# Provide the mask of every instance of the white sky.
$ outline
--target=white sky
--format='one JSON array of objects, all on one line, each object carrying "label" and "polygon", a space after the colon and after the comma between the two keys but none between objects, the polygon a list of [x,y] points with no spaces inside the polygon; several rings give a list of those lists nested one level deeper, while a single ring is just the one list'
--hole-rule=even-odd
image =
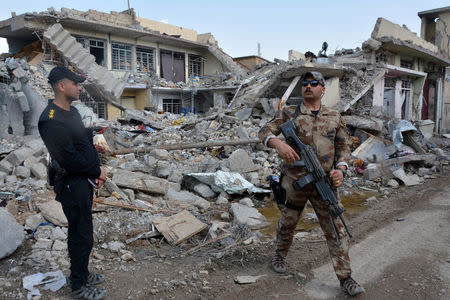
[{"label": "white sky", "polygon": [[[195,30],[199,33],[211,32],[215,37],[224,51],[234,57],[257,54],[257,43],[261,43],[261,51],[264,58],[271,60],[275,58],[287,59],[288,50],[292,49],[302,52],[310,51],[317,53],[321,48],[322,42],[326,41],[329,45],[328,53],[332,54],[336,49],[357,47],[369,38],[378,17],[383,17],[400,25],[404,24],[412,31],[420,34],[420,18],[416,15],[420,11],[448,6],[450,1],[438,0],[384,0],[370,1],[343,0],[339,1],[327,0],[312,1],[300,0],[294,1],[280,0],[276,1],[256,0],[241,1],[231,0],[226,1],[196,0],[187,1],[173,0],[171,2],[151,0],[130,0],[130,6],[134,8],[139,16]],[[21,0],[1,0],[0,20],[10,18],[12,10],[18,14],[26,12],[44,11],[50,6],[58,10],[62,7],[72,8],[85,11],[92,9],[106,12],[127,10],[127,0],[100,0],[96,1],[78,0],[67,0],[63,1],[53,0],[27,1]],[[0,52],[7,52],[7,45],[5,39],[0,39]]]}]

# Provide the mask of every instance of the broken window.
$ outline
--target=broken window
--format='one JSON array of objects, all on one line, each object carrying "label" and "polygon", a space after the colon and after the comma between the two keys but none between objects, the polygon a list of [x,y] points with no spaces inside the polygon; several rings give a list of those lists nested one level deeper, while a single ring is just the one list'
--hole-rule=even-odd
[{"label": "broken window", "polygon": [[166,112],[174,113],[175,114],[179,114],[181,106],[181,103],[180,99],[163,99],[163,110]]},{"label": "broken window", "polygon": [[154,49],[141,47],[136,47],[136,67],[138,72],[149,72],[150,70],[154,70]]},{"label": "broken window", "polygon": [[132,59],[131,46],[129,45],[116,43],[112,43],[112,69],[115,70],[131,70],[132,63]]},{"label": "broken window", "polygon": [[404,68],[411,69],[413,69],[413,62],[411,61],[401,59],[400,62],[400,66]]},{"label": "broken window", "polygon": [[411,80],[402,80],[401,99],[402,103],[401,110],[401,118],[404,119],[409,119],[410,117],[410,107],[412,92],[412,84]]},{"label": "broken window", "polygon": [[395,108],[394,104],[396,79],[394,78],[385,78],[384,91],[384,96],[383,107],[384,113],[388,115],[389,117],[393,117],[394,116]]},{"label": "broken window", "polygon": [[105,66],[106,62],[105,47],[104,41],[101,40],[91,39],[81,37],[77,37],[76,39],[78,43],[82,44],[83,48],[88,49],[91,55],[92,54],[95,58],[95,60],[98,65]]},{"label": "broken window", "polygon": [[202,62],[203,58],[201,56],[195,55],[189,55],[189,71],[188,75],[190,78],[193,77],[198,77],[202,76]]},{"label": "broken window", "polygon": [[87,106],[91,108],[94,113],[100,118],[107,120],[108,116],[107,115],[106,104],[103,100],[102,102],[96,100],[91,96],[90,96],[88,92],[83,88],[80,93],[79,100]]},{"label": "broken window", "polygon": [[376,54],[376,62],[379,63],[386,63],[387,65],[388,61],[388,58],[386,53],[381,52]]},{"label": "broken window", "polygon": [[185,72],[184,53],[180,53],[166,50],[161,50],[160,54],[161,58],[160,60],[161,64],[161,77],[169,81],[176,82],[185,82]]}]

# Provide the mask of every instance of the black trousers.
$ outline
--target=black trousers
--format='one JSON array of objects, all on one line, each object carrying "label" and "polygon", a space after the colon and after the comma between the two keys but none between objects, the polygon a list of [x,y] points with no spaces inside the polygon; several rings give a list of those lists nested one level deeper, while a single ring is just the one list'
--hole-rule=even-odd
[{"label": "black trousers", "polygon": [[71,264],[70,269],[71,270],[70,279],[72,290],[78,289],[87,282],[89,273],[88,268],[89,258],[93,245],[93,233],[92,210],[93,188],[89,183],[86,178],[78,177],[69,177],[64,180],[64,189],[57,195],[56,199],[61,202],[64,213],[68,221],[68,250]]}]

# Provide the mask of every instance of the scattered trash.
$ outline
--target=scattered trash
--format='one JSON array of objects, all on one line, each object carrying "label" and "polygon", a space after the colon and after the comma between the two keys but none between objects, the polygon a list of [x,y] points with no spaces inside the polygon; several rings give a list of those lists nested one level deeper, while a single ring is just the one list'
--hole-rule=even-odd
[{"label": "scattered trash", "polygon": [[23,287],[29,291],[27,298],[29,300],[34,296],[41,296],[40,292],[37,286],[44,284],[43,289],[45,290],[49,290],[53,292],[57,291],[66,284],[66,279],[62,271],[58,269],[58,271],[43,273],[38,273],[24,277],[22,279]]},{"label": "scattered trash", "polygon": [[163,234],[164,238],[172,245],[177,245],[194,235],[201,231],[207,227],[207,225],[203,223],[196,218],[188,211],[185,210],[181,212],[172,216],[158,218],[153,221],[153,223],[157,230]]},{"label": "scattered trash", "polygon": [[405,218],[397,218],[396,221],[400,222],[405,220]]},{"label": "scattered trash", "polygon": [[231,194],[241,194],[246,191],[250,193],[270,193],[272,190],[262,189],[256,187],[245,179],[238,173],[234,173],[226,172],[219,170],[214,173],[190,173],[186,175],[195,178],[204,183],[209,185],[212,189],[214,191],[219,193],[224,191]]}]

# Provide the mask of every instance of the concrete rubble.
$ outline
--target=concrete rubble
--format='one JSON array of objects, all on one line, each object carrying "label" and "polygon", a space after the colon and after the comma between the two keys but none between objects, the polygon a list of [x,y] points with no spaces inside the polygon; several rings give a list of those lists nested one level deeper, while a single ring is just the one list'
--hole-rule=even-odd
[{"label": "concrete rubble", "polygon": [[[101,160],[110,175],[106,184],[96,192],[95,198],[103,201],[93,203],[95,242],[93,254],[95,265],[101,265],[106,256],[124,263],[136,260],[133,250],[139,242],[145,240],[148,247],[160,247],[164,235],[154,228],[155,223],[186,210],[193,220],[206,225],[176,244],[181,255],[187,248],[207,252],[214,244],[231,251],[234,245],[258,243],[261,230],[270,223],[260,211],[272,200],[267,176],[279,173],[280,160],[275,150],[265,147],[260,143],[237,146],[206,146],[186,149],[180,148],[183,144],[223,140],[256,139],[260,128],[273,117],[274,109],[283,97],[293,78],[311,70],[320,70],[327,78],[327,85],[335,87],[338,93],[326,99],[327,104],[343,112],[351,138],[352,156],[348,175],[341,190],[346,195],[364,188],[375,190],[381,195],[369,201],[388,196],[389,190],[421,184],[448,165],[450,160],[448,139],[422,133],[420,125],[402,119],[410,126],[405,130],[392,130],[388,124],[392,120],[371,107],[353,105],[358,101],[363,102],[373,85],[385,72],[382,65],[366,63],[358,52],[347,54],[343,52],[324,62],[307,62],[302,59],[288,62],[265,63],[247,75],[236,69],[232,75],[221,74],[223,81],[198,82],[194,84],[204,87],[224,85],[237,87],[232,101],[226,106],[211,107],[205,114],[187,113],[183,115],[143,110],[124,109],[122,118],[116,121],[97,119],[89,124],[106,143],[111,152],[98,148]],[[46,180],[47,151],[37,133],[36,127],[37,119],[53,92],[46,81],[49,65],[43,62],[31,66],[26,60],[9,57],[0,61],[0,78],[4,79],[0,86],[0,207],[0,230],[7,228],[8,235],[0,234],[0,258],[10,255],[22,244],[25,234],[29,235],[36,230],[31,238],[32,248],[22,259],[25,264],[32,266],[49,266],[53,270],[69,268],[69,259],[67,253],[67,221]],[[174,84],[152,75],[140,76],[131,73],[126,79],[118,80],[94,63],[93,56],[83,50],[61,25],[55,24],[43,36],[78,71],[88,75],[87,90],[103,93],[112,103],[119,98],[128,80],[166,87]],[[299,91],[294,91],[288,98],[290,104],[299,103]],[[78,103],[86,115],[95,115],[89,107]],[[316,214],[310,213],[304,216],[309,222],[317,222]],[[253,283],[257,278],[240,278],[237,283]],[[367,40],[365,47],[377,47],[377,40]],[[179,150],[164,150],[165,145],[179,145]],[[306,233],[298,239],[319,238],[313,234]],[[110,155],[113,151],[128,151],[129,153]],[[211,52],[221,52],[217,47]],[[176,83],[182,88],[184,83]]]}]

